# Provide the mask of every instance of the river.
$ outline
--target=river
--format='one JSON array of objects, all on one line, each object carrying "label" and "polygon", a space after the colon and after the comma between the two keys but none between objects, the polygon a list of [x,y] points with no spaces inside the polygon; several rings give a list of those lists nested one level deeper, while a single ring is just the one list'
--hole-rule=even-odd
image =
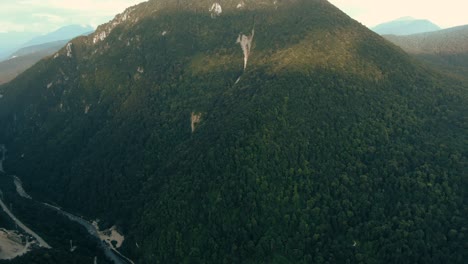
[{"label": "river", "polygon": [[[133,261],[126,257],[113,247],[112,243],[107,243],[101,239],[99,229],[94,225],[90,222],[82,218],[67,212],[56,206],[51,205],[46,203],[42,203],[43,205],[52,210],[56,211],[65,216],[70,220],[79,224],[86,228],[87,232],[99,240],[99,244],[105,255],[108,259],[117,264],[135,264]],[[38,242],[41,247],[47,248],[51,248],[42,238],[26,226],[14,216],[0,198],[0,205],[7,214],[11,217],[13,221],[27,233],[33,236]],[[31,196],[28,195],[24,189],[21,181],[17,176],[13,176],[14,183],[17,191],[18,195],[24,198],[32,200]],[[5,156],[6,150],[5,146],[0,144],[0,172],[4,173],[3,166],[3,162],[6,158]]]},{"label": "river", "polygon": [[103,250],[106,256],[116,264],[125,264],[129,263],[134,264],[134,262],[129,259],[113,248],[102,240],[99,235],[99,231],[91,222],[87,221],[80,217],[74,215],[62,210],[58,207],[46,203],[42,203],[47,207],[58,212],[67,217],[72,221],[76,222],[85,227],[88,232],[89,233],[100,241],[100,246]]},{"label": "river", "polygon": [[38,242],[41,247],[48,248],[50,249],[51,247],[48,243],[44,241],[41,237],[25,225],[18,219],[15,216],[8,208],[0,198],[0,205],[2,208],[15,223],[22,229],[27,233],[34,237]]}]

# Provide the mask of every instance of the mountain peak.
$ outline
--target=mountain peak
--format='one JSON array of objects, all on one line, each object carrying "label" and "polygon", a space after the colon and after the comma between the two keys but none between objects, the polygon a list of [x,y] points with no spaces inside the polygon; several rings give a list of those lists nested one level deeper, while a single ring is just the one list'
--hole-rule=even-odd
[{"label": "mountain peak", "polygon": [[372,28],[372,30],[381,35],[408,35],[427,32],[436,31],[441,29],[440,27],[430,21],[426,19],[417,19],[410,17],[403,17],[398,19],[388,22],[380,24]]},{"label": "mountain peak", "polygon": [[77,36],[85,34],[90,33],[95,29],[88,25],[68,25],[60,28],[52,32],[36,37],[22,45],[25,47],[37,45],[51,42],[64,40],[71,39]]},{"label": "mountain peak", "polygon": [[205,15],[214,19],[235,14],[239,14],[239,12],[267,10],[276,10],[290,6],[304,6],[320,2],[327,3],[327,0],[201,0],[197,1],[187,0],[151,0],[128,8],[122,13],[117,15],[109,22],[98,27],[92,36],[92,43],[96,44],[102,41],[118,26],[126,27],[135,25],[146,18],[150,18],[162,13],[171,14],[179,12],[192,12],[198,15]]}]

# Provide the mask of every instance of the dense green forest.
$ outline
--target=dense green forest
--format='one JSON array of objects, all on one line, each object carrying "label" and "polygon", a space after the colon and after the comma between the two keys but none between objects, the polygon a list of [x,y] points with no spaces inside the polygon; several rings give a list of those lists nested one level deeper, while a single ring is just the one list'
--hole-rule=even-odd
[{"label": "dense green forest", "polygon": [[[209,14],[213,1],[152,0],[131,8],[89,36],[75,39],[55,56],[43,60],[11,82],[0,87],[0,141],[9,148],[5,168],[10,174],[20,175],[28,192],[37,200],[54,203],[92,219],[100,218],[105,226],[118,225],[126,236],[122,251],[137,263],[464,263],[468,257],[467,223],[468,85],[427,68],[393,45],[345,15],[326,1],[318,0],[249,1],[229,0],[219,1],[224,10],[218,15]],[[236,41],[240,33],[250,35],[254,28],[255,33],[247,68],[243,71],[244,53]],[[200,117],[192,132],[192,116]]]}]

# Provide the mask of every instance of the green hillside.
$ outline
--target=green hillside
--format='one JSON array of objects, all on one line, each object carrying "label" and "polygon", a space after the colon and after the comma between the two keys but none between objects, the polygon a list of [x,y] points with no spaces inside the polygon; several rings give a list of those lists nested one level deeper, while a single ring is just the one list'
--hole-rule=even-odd
[{"label": "green hillside", "polygon": [[397,45],[407,52],[413,55],[417,58],[437,67],[439,69],[450,74],[455,74],[462,77],[468,76],[468,26],[465,25],[428,33],[410,35],[408,36],[400,36],[386,35],[385,38]]},{"label": "green hillside", "polygon": [[[468,108],[467,87],[459,82],[424,68],[405,53],[347,16],[324,0],[243,1],[219,0],[222,13],[212,1],[174,0],[153,0],[130,8],[90,36],[77,38],[59,52],[60,56],[43,60],[11,82],[0,87],[0,141],[8,147],[6,170],[21,177],[28,192],[36,199],[59,205],[109,226],[117,224],[127,237],[122,250],[137,263],[463,263],[467,258],[467,178]],[[245,71],[243,50],[237,41],[253,38]]]}]

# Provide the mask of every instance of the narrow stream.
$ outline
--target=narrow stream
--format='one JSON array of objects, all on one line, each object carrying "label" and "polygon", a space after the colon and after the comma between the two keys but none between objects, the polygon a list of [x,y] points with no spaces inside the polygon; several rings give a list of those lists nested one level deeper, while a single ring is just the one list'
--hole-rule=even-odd
[{"label": "narrow stream", "polygon": [[[116,264],[125,264],[129,262],[133,264],[134,263],[122,255],[118,252],[110,248],[109,245],[100,239],[98,231],[91,223],[87,221],[80,217],[76,216],[64,211],[57,207],[43,202],[44,205],[53,210],[56,211],[65,216],[72,221],[77,223],[85,227],[88,232],[99,240],[99,244],[103,251],[106,256]],[[123,258],[127,261],[123,261],[122,259]]]},{"label": "narrow stream", "polygon": [[25,225],[18,219],[15,216],[8,208],[0,198],[0,205],[2,208],[15,223],[22,229],[27,233],[34,237],[38,242],[41,247],[48,248],[50,249],[51,247],[48,243],[44,241],[41,237]]},{"label": "narrow stream", "polygon": [[[86,228],[87,232],[99,240],[99,244],[104,253],[108,259],[117,264],[134,264],[134,262],[120,253],[120,252],[115,249],[112,244],[109,244],[102,240],[99,234],[99,230],[91,222],[87,221],[82,218],[69,213],[65,211],[60,208],[46,203],[42,203],[43,205],[52,210],[56,211],[65,216],[71,221],[75,222],[81,225]],[[0,198],[0,207],[11,217],[13,221],[27,233],[34,237],[38,242],[41,247],[47,248],[51,248],[42,238],[26,226],[14,216]],[[29,196],[23,188],[21,180],[17,176],[13,176],[13,179],[18,195],[24,198],[32,200],[31,196]],[[4,173],[3,166],[3,162],[6,158],[5,156],[6,150],[5,146],[0,144],[0,172]]]},{"label": "narrow stream", "polygon": [[98,231],[95,226],[91,223],[87,221],[82,218],[69,213],[55,206],[46,203],[42,203],[47,207],[58,212],[63,215],[67,217],[72,221],[76,222],[85,227],[88,232],[89,233],[100,241],[100,246],[103,250],[106,256],[116,264],[123,264],[130,263],[134,264],[134,262],[127,258],[117,251],[113,249],[106,243],[100,239]]}]

